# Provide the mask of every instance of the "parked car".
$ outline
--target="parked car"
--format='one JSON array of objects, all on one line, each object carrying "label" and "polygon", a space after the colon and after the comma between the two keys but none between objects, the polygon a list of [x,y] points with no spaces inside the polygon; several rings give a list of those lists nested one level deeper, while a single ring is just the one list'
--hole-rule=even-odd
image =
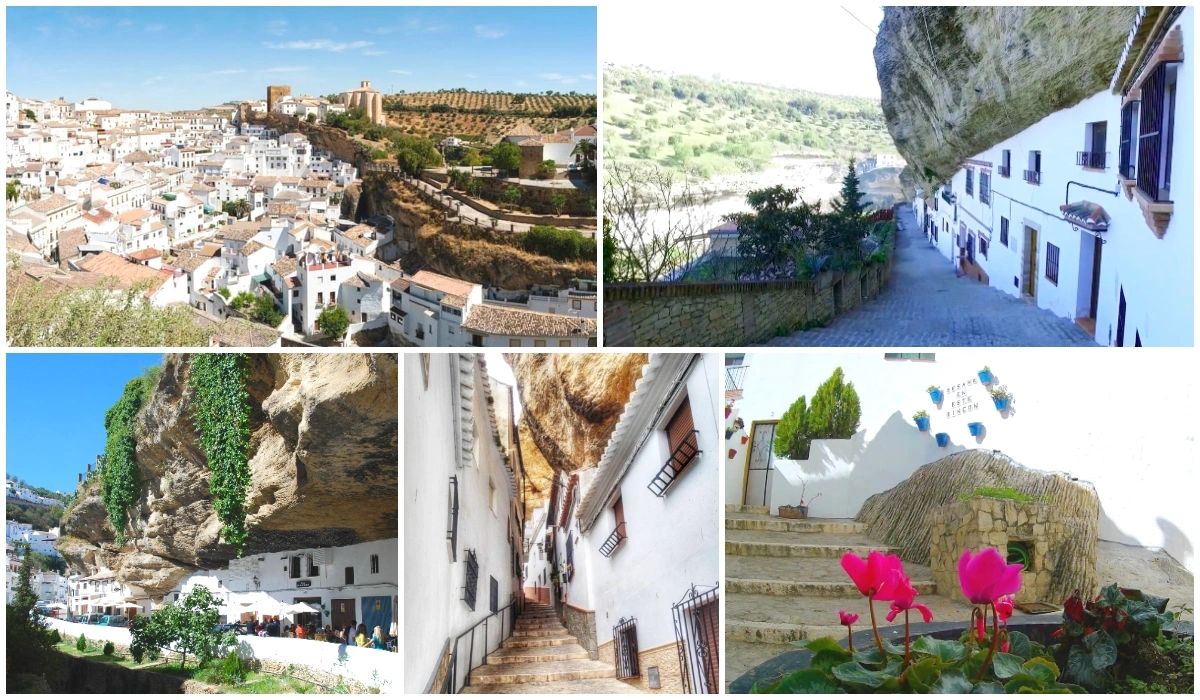
[{"label": "parked car", "polygon": [[104,625],[112,627],[129,627],[129,618],[123,615],[114,615],[109,617],[108,621]]},{"label": "parked car", "polygon": [[107,616],[100,613],[90,613],[86,615],[85,614],[83,622],[90,625],[97,624],[101,624],[101,619]]}]

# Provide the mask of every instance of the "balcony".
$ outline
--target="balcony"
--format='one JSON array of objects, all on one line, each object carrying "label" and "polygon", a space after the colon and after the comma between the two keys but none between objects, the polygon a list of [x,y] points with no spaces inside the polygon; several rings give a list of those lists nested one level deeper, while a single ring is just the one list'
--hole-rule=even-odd
[{"label": "balcony", "polygon": [[612,556],[626,539],[625,522],[620,522],[598,550],[604,557],[608,558]]},{"label": "balcony", "polygon": [[673,450],[670,457],[649,484],[648,489],[656,496],[663,497],[665,493],[687,466],[702,452],[698,446],[698,430],[692,430]]},{"label": "balcony", "polygon": [[956,197],[953,192],[947,189],[943,188],[941,191],[941,196],[944,201],[949,204],[953,205],[956,201]]},{"label": "balcony", "polygon": [[999,175],[1006,178],[1010,177],[1011,169],[1009,165],[997,165],[997,171]]},{"label": "balcony", "polygon": [[1077,153],[1077,165],[1087,168],[1104,170],[1102,169],[1106,169],[1107,153],[1101,152],[1096,152],[1082,151]]},{"label": "balcony", "polygon": [[1030,184],[1040,185],[1041,179],[1041,172],[1037,170],[1024,170],[1024,181]]}]

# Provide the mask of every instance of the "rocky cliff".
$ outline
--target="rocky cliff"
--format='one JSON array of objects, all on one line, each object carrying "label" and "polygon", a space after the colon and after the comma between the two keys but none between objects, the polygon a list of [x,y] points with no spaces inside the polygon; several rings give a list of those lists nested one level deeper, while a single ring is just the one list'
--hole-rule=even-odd
[{"label": "rocky cliff", "polygon": [[884,115],[896,146],[926,190],[950,177],[964,160],[1027,128],[1052,113],[1071,106],[1107,88],[1133,20],[1134,7],[1053,7],[1037,6],[1003,7],[886,7],[874,51]]},{"label": "rocky cliff", "polygon": [[506,354],[506,358],[516,378],[523,410],[521,421],[522,451],[532,484],[539,485],[534,508],[549,495],[549,481],[555,472],[570,472],[591,467],[597,464],[647,360],[646,354]]},{"label": "rocky cliff", "polygon": [[592,262],[562,263],[547,257],[531,254],[511,244],[511,235],[501,232],[489,232],[440,221],[438,213],[409,188],[390,175],[367,174],[359,187],[347,189],[342,215],[359,220],[369,216],[388,215],[395,221],[397,240],[402,251],[401,264],[406,271],[428,270],[450,276],[508,289],[524,289],[536,284],[567,286],[572,278],[596,279],[596,264]]},{"label": "rocky cliff", "polygon": [[311,124],[303,120],[277,113],[268,113],[254,112],[245,117],[248,122],[263,125],[277,130],[281,133],[299,132],[308,138],[315,149],[329,153],[341,161],[351,163],[361,171],[365,163],[370,161],[368,147],[351,136],[344,130],[317,123]]},{"label": "rocky cliff", "polygon": [[[252,433],[249,464],[252,477],[246,501],[250,534],[246,555],[302,547],[334,546],[398,536],[397,367],[394,354],[353,354],[251,354],[248,359]],[[187,355],[167,356],[159,385],[137,417],[136,432],[140,493],[125,546],[117,545],[100,496],[98,479],[87,484],[63,519],[64,534],[56,546],[75,571],[94,572],[102,567],[116,571],[119,579],[157,597],[170,591],[182,577],[199,568],[220,568],[237,554],[219,540],[220,523],[213,509],[208,486],[209,473],[192,420],[192,395],[187,386],[190,362]]]}]

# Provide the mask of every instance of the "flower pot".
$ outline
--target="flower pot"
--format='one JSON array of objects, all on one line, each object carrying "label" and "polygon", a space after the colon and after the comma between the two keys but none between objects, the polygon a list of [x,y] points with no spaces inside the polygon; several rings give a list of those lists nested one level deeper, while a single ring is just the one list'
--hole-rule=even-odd
[{"label": "flower pot", "polygon": [[992,382],[993,378],[992,374],[990,370],[982,370],[978,372],[978,376],[982,384],[989,384]]},{"label": "flower pot", "polygon": [[946,433],[939,433],[935,435],[938,447],[946,447],[949,442],[949,435]]},{"label": "flower pot", "polygon": [[928,392],[933,403],[936,404],[940,404],[943,399],[943,392],[939,389],[937,390],[932,390]]},{"label": "flower pot", "polygon": [[919,417],[915,419],[915,423],[919,430],[923,432],[929,430],[930,424],[930,420],[927,416],[925,417]]},{"label": "flower pot", "polygon": [[778,513],[779,517],[791,519],[807,519],[809,507],[805,504],[800,506],[779,506]]},{"label": "flower pot", "polygon": [[1007,397],[1001,398],[993,397],[994,404],[997,410],[1003,411],[1007,408],[1009,399]]},{"label": "flower pot", "polygon": [[983,430],[983,424],[979,422],[974,422],[968,424],[969,431],[971,436],[977,437],[981,435]]}]

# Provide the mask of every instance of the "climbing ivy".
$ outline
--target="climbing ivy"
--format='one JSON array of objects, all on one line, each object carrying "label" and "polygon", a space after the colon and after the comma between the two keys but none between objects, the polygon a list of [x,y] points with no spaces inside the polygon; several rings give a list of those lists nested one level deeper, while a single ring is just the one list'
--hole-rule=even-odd
[{"label": "climbing ivy", "polygon": [[116,534],[116,543],[123,544],[128,522],[128,512],[137,502],[139,489],[134,428],[136,416],[157,385],[162,368],[154,367],[142,375],[131,380],[126,384],[120,397],[105,413],[106,444],[104,453],[99,461],[101,495],[110,522]]},{"label": "climbing ivy", "polygon": [[213,506],[222,524],[221,535],[226,542],[235,546],[240,555],[243,551],[247,537],[245,500],[250,481],[250,472],[248,464],[250,436],[250,398],[246,388],[248,373],[248,355],[228,353],[206,353],[192,356],[189,384],[194,393],[194,421],[210,472],[210,491],[213,498]]}]

